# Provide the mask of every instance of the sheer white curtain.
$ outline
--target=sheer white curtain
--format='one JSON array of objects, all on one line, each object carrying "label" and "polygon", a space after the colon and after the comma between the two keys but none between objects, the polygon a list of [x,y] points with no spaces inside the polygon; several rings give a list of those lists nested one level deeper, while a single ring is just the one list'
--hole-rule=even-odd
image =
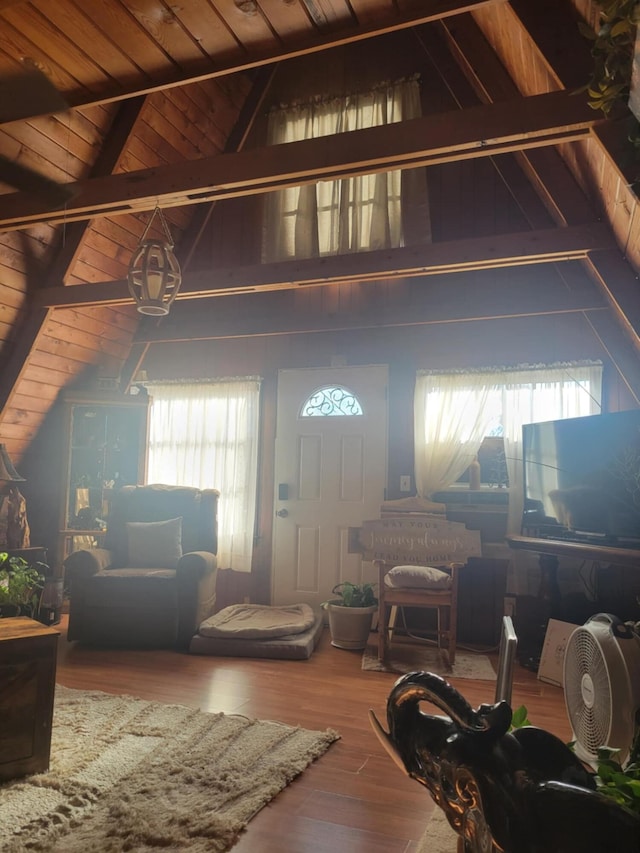
[{"label": "sheer white curtain", "polygon": [[147,482],[218,489],[220,493],[218,566],[247,572],[251,570],[257,492],[260,380],[255,378],[244,378],[197,383],[150,383],[151,404]]},{"label": "sheer white curtain", "polygon": [[488,374],[481,377],[466,373],[432,374],[419,372],[416,379],[414,399],[415,473],[417,491],[421,497],[430,498],[433,493],[454,483],[466,469],[477,453],[490,424],[495,417],[495,408],[491,406],[493,392],[497,391],[499,379]]},{"label": "sheer white curtain", "polygon": [[519,532],[523,506],[522,427],[524,423],[580,416],[599,412],[601,407],[602,366],[598,364],[563,364],[559,365],[439,373],[424,371],[417,374],[414,399],[415,474],[418,493],[425,498],[455,482],[477,453],[490,425],[502,424],[509,481],[509,532]]},{"label": "sheer white curtain", "polygon": [[[403,196],[414,203],[421,216],[422,240],[430,241],[430,227],[426,197],[426,174],[424,169],[411,169],[316,183],[272,192],[266,197],[263,236],[263,260],[267,262],[292,258],[309,257],[401,246],[403,242],[402,219]],[[315,100],[273,110],[269,117],[267,144],[280,144],[387,124],[417,117],[421,114],[419,83],[417,79],[382,84],[371,91],[327,100]]]}]

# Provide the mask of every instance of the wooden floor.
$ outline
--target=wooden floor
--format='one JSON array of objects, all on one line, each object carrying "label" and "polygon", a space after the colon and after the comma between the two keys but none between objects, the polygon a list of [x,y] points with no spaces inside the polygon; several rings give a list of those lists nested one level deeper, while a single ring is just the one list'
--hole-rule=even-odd
[{"label": "wooden floor", "polygon": [[[66,617],[62,618],[56,681],[69,687],[119,693],[264,719],[272,719],[312,729],[334,728],[342,738],[255,817],[233,849],[234,853],[412,853],[424,831],[433,803],[421,785],[404,776],[382,749],[369,726],[367,712],[371,707],[384,722],[386,697],[396,678],[393,674],[361,671],[361,653],[332,648],[326,631],[317,650],[308,661],[271,661],[195,656],[168,651],[122,651],[93,649],[66,642]],[[516,665],[512,706],[527,705],[530,721],[569,741],[571,733],[564,708],[562,689],[538,681],[533,673]],[[451,680],[473,706],[493,700],[494,685],[491,681]]]}]

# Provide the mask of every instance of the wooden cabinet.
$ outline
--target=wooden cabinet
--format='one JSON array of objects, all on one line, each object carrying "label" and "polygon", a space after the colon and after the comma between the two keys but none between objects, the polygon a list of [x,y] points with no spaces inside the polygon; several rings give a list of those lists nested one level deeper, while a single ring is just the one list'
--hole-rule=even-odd
[{"label": "wooden cabinet", "polygon": [[49,765],[54,697],[58,631],[28,618],[0,618],[0,750],[0,783],[20,776],[46,771]]},{"label": "wooden cabinet", "polygon": [[106,530],[112,494],[122,486],[144,482],[145,474],[149,399],[146,395],[128,396],[118,394],[85,396],[79,394],[65,399],[65,431],[67,442],[65,450],[64,481],[62,485],[59,554],[60,563],[73,550],[100,546]]}]

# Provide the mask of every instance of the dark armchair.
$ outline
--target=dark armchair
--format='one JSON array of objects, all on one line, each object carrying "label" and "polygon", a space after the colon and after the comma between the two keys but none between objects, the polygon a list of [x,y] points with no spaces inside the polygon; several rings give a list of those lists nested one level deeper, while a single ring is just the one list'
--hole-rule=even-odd
[{"label": "dark armchair", "polygon": [[202,621],[214,612],[217,569],[217,511],[219,494],[218,490],[161,485],[125,486],[114,495],[103,548],[72,552],[64,562],[70,601],[68,639],[93,644],[110,646],[186,648]]}]

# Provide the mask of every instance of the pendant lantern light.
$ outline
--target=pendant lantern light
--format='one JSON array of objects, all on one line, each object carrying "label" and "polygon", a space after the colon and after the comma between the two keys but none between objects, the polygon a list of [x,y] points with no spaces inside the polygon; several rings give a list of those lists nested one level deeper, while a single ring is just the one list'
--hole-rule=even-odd
[{"label": "pendant lantern light", "polygon": [[[128,277],[128,286],[139,313],[154,316],[163,316],[168,314],[171,305],[178,293],[182,279],[180,267],[173,251],[174,245],[167,223],[161,209],[156,206],[129,264]],[[155,216],[159,216],[165,234],[166,240],[146,239]]]}]

